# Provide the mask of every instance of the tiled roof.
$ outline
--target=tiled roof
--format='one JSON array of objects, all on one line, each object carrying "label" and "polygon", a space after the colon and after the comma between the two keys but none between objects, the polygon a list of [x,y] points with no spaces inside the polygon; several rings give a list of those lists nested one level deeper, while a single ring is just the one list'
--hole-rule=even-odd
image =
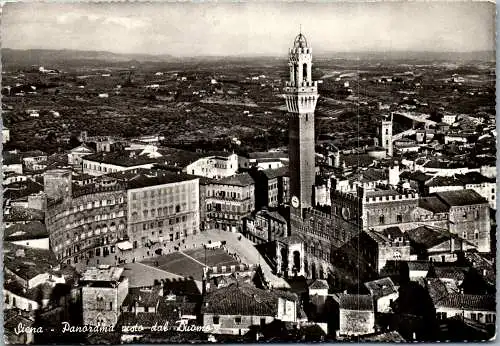
[{"label": "tiled roof", "polygon": [[223,185],[244,186],[253,185],[254,181],[252,177],[247,173],[241,173],[243,174],[238,174],[213,181],[212,184]]},{"label": "tiled roof", "polygon": [[463,206],[479,204],[486,204],[488,203],[486,199],[480,195],[476,191],[470,189],[462,190],[439,192],[435,194],[439,198],[445,203],[450,206]]},{"label": "tiled roof", "polygon": [[339,294],[339,305],[340,309],[350,310],[365,311],[374,311],[373,303],[373,299],[371,295],[346,294]]},{"label": "tiled roof", "polygon": [[383,234],[383,233],[370,230],[363,230],[364,234],[365,233],[372,239],[378,243],[390,243],[391,241],[388,237]]},{"label": "tiled roof", "polygon": [[429,249],[442,243],[450,240],[451,235],[435,229],[430,229],[432,228],[426,226],[422,226],[408,231],[406,233],[412,243],[414,243],[419,246],[423,246],[424,248]]},{"label": "tiled roof", "polygon": [[418,202],[418,206],[421,208],[425,209],[432,212],[436,214],[439,213],[444,213],[449,211],[449,207],[445,204],[437,197],[433,196],[435,197],[423,197],[419,198]]},{"label": "tiled roof", "polygon": [[445,266],[435,266],[434,269],[434,273],[431,275],[441,279],[451,279],[457,281],[463,281],[465,278],[469,269],[468,267]]},{"label": "tiled roof", "polygon": [[315,279],[309,286],[309,289],[329,289],[329,286],[326,280]]},{"label": "tiled roof", "polygon": [[404,235],[400,228],[396,226],[392,227],[389,227],[385,229],[382,230],[382,233],[389,238],[392,239],[403,237]]},{"label": "tiled roof", "polygon": [[28,280],[42,273],[48,272],[58,264],[54,254],[49,250],[32,248],[13,244],[8,242],[4,242],[4,266],[20,277]]},{"label": "tiled roof", "polygon": [[202,309],[202,313],[228,315],[244,315],[248,316],[252,315],[261,316],[276,316],[278,307],[278,300],[280,296],[289,300],[297,301],[297,295],[278,290],[264,290],[256,288],[248,284],[242,284],[233,284],[227,287],[216,289],[208,293],[204,298]]},{"label": "tiled roof", "polygon": [[13,279],[11,275],[7,274],[5,277],[4,288],[5,289],[14,294],[28,299],[37,302],[41,303],[42,299],[50,299],[53,291],[54,287],[50,282],[45,282],[29,289],[27,289],[18,282],[17,280]]},{"label": "tiled roof", "polygon": [[8,199],[17,199],[21,198],[26,197],[32,194],[38,193],[44,190],[44,186],[30,179],[25,180],[27,181],[13,183],[6,186],[4,186],[4,191],[3,198]]},{"label": "tiled roof", "polygon": [[469,172],[465,174],[457,174],[455,177],[465,185],[466,184],[474,184],[491,183],[495,183],[497,179],[493,178],[488,178],[481,174],[482,173],[474,172]]},{"label": "tiled roof", "polygon": [[184,181],[188,181],[197,179],[197,177],[181,173],[173,173],[165,171],[156,171],[152,172],[148,170],[138,170],[139,174],[135,178],[131,179],[127,182],[128,188],[132,189],[158,185],[168,184],[180,182]]},{"label": "tiled roof", "polygon": [[436,308],[451,308],[463,310],[480,311],[485,311],[492,312],[496,311],[496,301],[494,295],[478,295],[456,294],[450,294],[448,297],[443,299],[436,303]]},{"label": "tiled roof", "polygon": [[426,285],[428,291],[430,296],[434,303],[434,304],[448,296],[448,290],[445,284],[438,278],[427,278]]},{"label": "tiled roof", "polygon": [[[34,317],[29,315],[29,313],[19,309],[15,308],[15,309],[4,310],[4,326],[6,337],[9,333],[11,334],[15,333],[15,332],[21,323],[25,327],[32,327],[34,323]],[[7,341],[6,344],[10,344]]]},{"label": "tiled roof", "polygon": [[11,207],[8,214],[4,212],[4,220],[5,222],[28,221],[37,220],[44,221],[44,213],[41,211],[36,209],[19,207]]},{"label": "tiled roof", "polygon": [[100,152],[93,154],[85,156],[83,159],[88,161],[111,164],[123,167],[129,167],[156,163],[165,161],[164,157],[155,158],[151,158],[147,155],[139,155],[141,151],[137,150],[138,151],[127,151],[105,152]]},{"label": "tiled roof", "polygon": [[253,159],[257,159],[255,160],[260,161],[263,159],[287,159],[288,157],[288,153],[284,151],[275,151],[273,152],[253,152],[248,154],[248,158]]},{"label": "tiled roof", "polygon": [[269,180],[276,178],[276,177],[289,176],[289,168],[288,166],[284,166],[276,169],[270,169],[262,170],[262,172],[267,178]]},{"label": "tiled roof", "polygon": [[436,176],[425,184],[429,187],[452,186],[463,186],[462,181],[452,176]]},{"label": "tiled roof", "polygon": [[367,282],[364,284],[373,296],[377,299],[381,297],[386,296],[390,294],[397,293],[397,291],[391,279],[387,277],[388,278],[382,278],[380,279]]},{"label": "tiled roof", "polygon": [[340,162],[344,162],[346,167],[356,166],[363,167],[367,167],[374,163],[375,159],[367,154],[355,154],[345,155],[341,154],[340,158]]},{"label": "tiled roof", "polygon": [[430,263],[426,261],[408,261],[406,262],[410,271],[428,271],[430,266]]},{"label": "tiled roof", "polygon": [[46,238],[49,234],[44,224],[39,221],[35,221],[24,224],[15,224],[9,227],[4,230],[4,241],[13,241],[22,240],[35,239]]},{"label": "tiled roof", "polygon": [[387,180],[388,176],[387,172],[383,169],[368,168],[368,169],[363,170],[359,171],[353,178],[349,179],[352,180],[363,182],[371,182],[376,181]]}]

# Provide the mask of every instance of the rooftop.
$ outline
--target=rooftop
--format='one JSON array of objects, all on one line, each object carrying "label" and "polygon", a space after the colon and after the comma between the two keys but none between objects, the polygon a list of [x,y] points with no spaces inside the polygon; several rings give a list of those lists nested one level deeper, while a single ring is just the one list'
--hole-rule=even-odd
[{"label": "rooftop", "polygon": [[285,151],[274,151],[270,152],[253,152],[248,154],[248,158],[253,159],[259,160],[264,159],[288,159],[288,153]]},{"label": "rooftop", "polygon": [[85,156],[83,159],[89,161],[110,164],[117,166],[126,167],[130,167],[156,163],[164,161],[164,159],[162,156],[158,157],[150,157],[147,155],[138,155],[143,151],[139,150],[134,150],[132,151],[103,152],[100,152],[90,155]]},{"label": "rooftop", "polygon": [[445,213],[449,211],[449,207],[445,204],[437,197],[421,197],[418,201],[418,206],[421,208],[425,209],[434,213],[435,214],[441,213]]},{"label": "rooftop", "polygon": [[344,162],[346,167],[350,167],[354,166],[361,167],[367,167],[373,164],[375,160],[375,159],[367,154],[350,154],[346,155],[342,154],[340,156],[340,163]]},{"label": "rooftop", "polygon": [[371,295],[347,294],[338,294],[339,301],[339,305],[340,309],[348,310],[367,311],[374,311],[373,300]]},{"label": "rooftop", "polygon": [[34,221],[24,224],[15,224],[9,227],[4,230],[4,241],[16,241],[21,240],[36,239],[45,238],[49,236],[49,234],[45,226],[42,222],[38,221]]},{"label": "rooftop", "polygon": [[366,191],[366,197],[372,197],[391,196],[396,196],[401,195],[401,193],[395,190],[391,189],[378,189],[377,187],[377,189]]},{"label": "rooftop", "polygon": [[326,280],[315,279],[309,286],[309,289],[329,289],[329,286]]},{"label": "rooftop", "polygon": [[436,308],[452,308],[462,310],[485,311],[492,312],[496,312],[496,300],[494,295],[479,295],[457,294],[451,294],[445,298],[441,300],[436,303]]},{"label": "rooftop", "polygon": [[91,267],[86,270],[82,275],[82,281],[93,282],[91,281],[97,282],[95,281],[108,282],[115,282],[119,280],[124,270],[123,268],[106,266],[102,265],[98,267]]},{"label": "rooftop", "polygon": [[376,299],[392,294],[397,293],[397,291],[394,285],[394,284],[390,278],[386,277],[387,278],[383,278],[367,282],[364,284],[366,287],[375,298]]},{"label": "rooftop", "polygon": [[14,183],[4,186],[3,197],[6,199],[17,199],[21,198],[26,197],[32,194],[38,193],[44,190],[44,186],[30,179],[25,180],[27,181],[18,182]]},{"label": "rooftop", "polygon": [[461,186],[463,185],[462,181],[458,179],[453,176],[436,176],[425,184],[429,187],[450,186]]},{"label": "rooftop", "polygon": [[266,209],[264,209],[259,211],[256,213],[256,217],[258,215],[268,216],[283,223],[286,223],[286,221],[284,217],[282,215],[275,211],[270,211]]},{"label": "rooftop", "polygon": [[489,183],[493,183],[497,182],[495,178],[490,178],[486,177],[478,172],[469,172],[465,174],[458,174],[454,176],[465,185],[466,184],[478,184]]},{"label": "rooftop", "polygon": [[446,266],[433,266],[432,271],[429,270],[428,277],[433,277],[443,279],[449,279],[457,281],[463,281],[465,278],[470,268],[450,265]]},{"label": "rooftop", "polygon": [[286,291],[274,290],[264,290],[256,288],[251,285],[244,283],[234,284],[229,286],[211,291],[205,296],[202,307],[202,313],[207,314],[235,315],[258,316],[276,316],[278,307],[278,299],[282,297],[289,300],[297,301],[297,296]]},{"label": "rooftop", "polygon": [[429,249],[442,243],[448,241],[452,237],[451,233],[435,229],[425,226],[421,226],[406,232],[411,242],[415,243],[420,246],[422,246],[427,249]]},{"label": "rooftop", "polygon": [[383,230],[382,233],[387,237],[390,239],[393,239],[400,238],[404,236],[404,234],[401,229],[397,226],[392,226],[394,227],[389,227]]},{"label": "rooftop", "polygon": [[262,172],[267,178],[269,180],[279,177],[285,176],[289,176],[289,168],[288,166],[284,166],[276,169],[270,169],[262,170]]},{"label": "rooftop", "polygon": [[462,190],[448,191],[435,193],[435,195],[450,207],[455,206],[463,206],[481,204],[488,204],[488,202],[485,198],[480,195],[475,191],[470,189]]},{"label": "rooftop", "polygon": [[252,177],[247,173],[241,173],[243,174],[238,174],[220,179],[212,181],[212,184],[221,185],[245,186],[253,185],[254,181]]},{"label": "rooftop", "polygon": [[8,222],[31,221],[37,220],[44,221],[44,213],[41,211],[36,209],[19,207],[12,207],[8,209],[8,213],[4,212],[4,222]]},{"label": "rooftop", "polygon": [[448,290],[445,284],[438,278],[427,278],[426,282],[426,286],[430,296],[434,303],[435,304],[439,301],[448,296]]},{"label": "rooftop", "polygon": [[127,186],[129,189],[133,189],[166,184],[176,183],[184,181],[196,180],[198,177],[179,172],[175,172],[160,170],[152,170],[141,168],[111,173],[97,178],[96,181],[110,180],[114,180]]},{"label": "rooftop", "polygon": [[40,274],[48,272],[58,265],[58,262],[51,250],[39,249],[17,245],[9,242],[3,242],[4,252],[4,266],[12,272],[23,279],[29,280]]}]

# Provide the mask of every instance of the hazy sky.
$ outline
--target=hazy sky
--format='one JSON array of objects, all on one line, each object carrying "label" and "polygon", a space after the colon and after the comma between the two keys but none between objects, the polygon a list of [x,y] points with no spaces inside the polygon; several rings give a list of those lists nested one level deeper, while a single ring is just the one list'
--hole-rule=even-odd
[{"label": "hazy sky", "polygon": [[402,50],[425,51],[461,51],[494,50],[495,7],[494,3],[388,2],[371,3],[351,2],[305,3],[175,3],[82,3],[78,4],[46,3],[9,3],[4,5],[2,17],[2,47],[26,49],[31,48],[102,50],[123,53],[171,54],[175,56],[208,55],[283,55],[291,45],[300,25],[310,44],[316,52],[336,52]]}]

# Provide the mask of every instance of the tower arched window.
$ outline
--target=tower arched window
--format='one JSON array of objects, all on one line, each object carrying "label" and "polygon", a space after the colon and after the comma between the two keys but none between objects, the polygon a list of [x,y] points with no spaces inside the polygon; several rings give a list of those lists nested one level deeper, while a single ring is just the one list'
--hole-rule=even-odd
[{"label": "tower arched window", "polygon": [[306,63],[304,63],[303,66],[303,81],[307,81],[308,79],[308,67]]}]

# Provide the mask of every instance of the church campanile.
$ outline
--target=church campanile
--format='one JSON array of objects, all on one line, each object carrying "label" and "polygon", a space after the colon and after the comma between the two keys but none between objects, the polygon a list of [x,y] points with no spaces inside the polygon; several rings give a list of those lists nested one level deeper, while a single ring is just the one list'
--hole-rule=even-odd
[{"label": "church campanile", "polygon": [[302,210],[313,206],[313,192],[315,180],[315,140],[314,113],[318,97],[317,82],[312,80],[312,50],[308,45],[305,36],[301,33],[295,38],[293,47],[289,51],[289,78],[284,89],[287,108],[289,115],[289,156],[290,178],[291,213],[297,216],[302,215]]}]

